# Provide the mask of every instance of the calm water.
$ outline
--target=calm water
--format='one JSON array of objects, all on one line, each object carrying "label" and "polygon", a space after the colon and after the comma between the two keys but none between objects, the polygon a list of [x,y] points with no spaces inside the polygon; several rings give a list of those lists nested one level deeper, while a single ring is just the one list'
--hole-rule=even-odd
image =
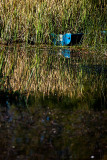
[{"label": "calm water", "polygon": [[107,96],[106,92],[107,88],[107,84],[106,80],[107,76],[107,62],[106,57],[90,50],[77,47],[75,50],[72,48],[58,48],[42,46],[40,47],[34,47],[21,45],[7,46],[0,46],[0,160],[88,160],[92,159],[97,160],[107,160],[107,131],[106,127],[107,121]]}]

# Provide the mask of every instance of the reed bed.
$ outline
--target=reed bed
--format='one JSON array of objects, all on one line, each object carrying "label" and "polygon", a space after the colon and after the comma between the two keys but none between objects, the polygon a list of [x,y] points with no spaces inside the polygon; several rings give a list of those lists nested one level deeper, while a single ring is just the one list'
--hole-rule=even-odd
[{"label": "reed bed", "polygon": [[87,45],[93,44],[92,45],[100,44],[103,40],[100,31],[103,30],[107,29],[106,22],[105,24],[106,16],[106,1],[104,0],[102,1],[100,0],[97,2],[89,0],[56,0],[40,0],[42,1],[36,0],[0,0],[0,35],[1,41],[5,41],[8,43],[15,41],[17,42],[21,42],[26,41],[26,42],[43,43],[50,43],[50,41],[49,34],[53,32],[57,34],[58,33],[63,33],[67,32],[76,33],[81,32],[85,33],[89,33],[88,36],[88,40],[84,39]]}]

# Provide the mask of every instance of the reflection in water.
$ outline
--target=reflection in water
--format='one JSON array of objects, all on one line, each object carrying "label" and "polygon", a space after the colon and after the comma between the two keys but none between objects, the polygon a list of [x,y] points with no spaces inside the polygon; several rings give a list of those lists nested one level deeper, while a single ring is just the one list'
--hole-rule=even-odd
[{"label": "reflection in water", "polygon": [[70,58],[70,50],[68,49],[60,49],[57,54],[60,55],[62,55],[66,58]]},{"label": "reflection in water", "polygon": [[42,48],[37,48],[12,47],[8,48],[2,48],[0,56],[0,77],[1,75],[0,84],[0,160],[8,159],[9,160],[28,160],[32,159],[45,160],[88,160],[92,159],[97,160],[106,160],[107,156],[106,144],[107,134],[106,125],[107,121],[106,100],[107,97],[106,92],[107,87],[106,82],[106,78],[107,70],[105,58],[97,57],[85,50],[81,50],[79,49],[75,51],[70,49],[58,49]]}]

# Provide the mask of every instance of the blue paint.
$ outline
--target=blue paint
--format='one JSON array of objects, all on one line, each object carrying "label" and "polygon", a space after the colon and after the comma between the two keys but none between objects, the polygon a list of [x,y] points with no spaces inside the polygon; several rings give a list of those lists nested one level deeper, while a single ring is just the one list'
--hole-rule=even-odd
[{"label": "blue paint", "polygon": [[63,35],[64,34],[59,34],[57,35],[53,33],[51,33],[50,37],[54,45],[60,46],[64,46],[70,44],[71,40],[71,33],[67,33]]},{"label": "blue paint", "polygon": [[71,33],[67,33],[63,35],[63,45],[67,45],[70,44],[71,40]]},{"label": "blue paint", "polygon": [[[51,33],[50,36],[50,38],[54,45],[61,46],[73,45],[78,44],[80,43],[84,34],[85,33],[78,33],[74,34],[70,33],[62,34],[57,34]],[[101,31],[102,34],[107,34],[107,31]],[[87,34],[86,32],[85,34]]]},{"label": "blue paint", "polygon": [[62,49],[62,55],[66,58],[70,58],[70,50],[66,49]]},{"label": "blue paint", "polygon": [[66,46],[72,44],[73,46],[74,43],[78,43],[79,40],[80,42],[82,35],[83,37],[83,33],[74,34],[68,33],[67,33],[63,35],[64,34],[59,34],[57,35],[53,33],[50,34],[50,39],[51,39],[54,45],[61,46]]}]

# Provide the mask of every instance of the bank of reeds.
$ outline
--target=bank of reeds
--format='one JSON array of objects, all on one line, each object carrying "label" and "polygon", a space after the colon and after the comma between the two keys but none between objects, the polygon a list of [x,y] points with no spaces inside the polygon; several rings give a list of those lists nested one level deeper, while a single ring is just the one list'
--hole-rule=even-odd
[{"label": "bank of reeds", "polygon": [[5,41],[8,43],[14,41],[20,42],[24,41],[32,43],[37,43],[35,42],[44,43],[50,43],[49,34],[53,32],[57,34],[58,33],[65,33],[67,32],[76,33],[80,32],[87,33],[89,34],[85,36],[88,37],[87,43],[86,41],[87,37],[84,41],[89,45],[95,45],[99,43],[99,44],[103,41],[102,38],[100,31],[106,29],[106,21],[105,23],[106,17],[106,2],[105,0],[101,1],[101,0],[97,1],[87,0],[56,0],[40,0],[42,1],[36,0],[0,0],[0,35],[1,41]]}]

